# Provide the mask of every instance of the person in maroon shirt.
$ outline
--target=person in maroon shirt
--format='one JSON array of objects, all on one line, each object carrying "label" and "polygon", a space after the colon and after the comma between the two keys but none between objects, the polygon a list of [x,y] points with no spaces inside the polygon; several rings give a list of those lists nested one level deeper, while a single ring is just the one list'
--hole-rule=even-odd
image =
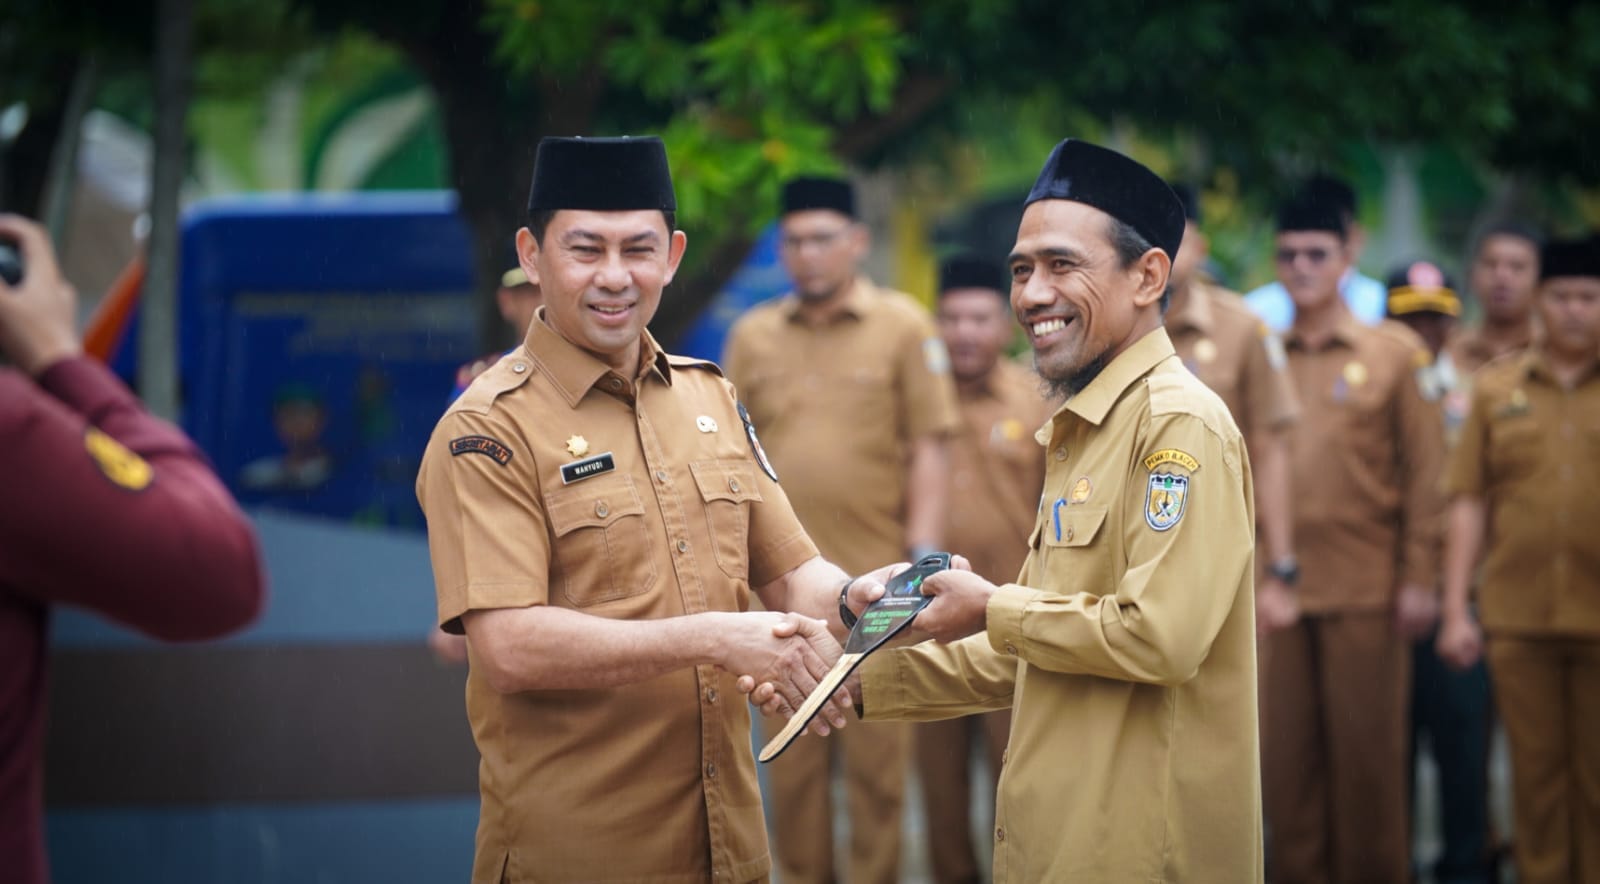
[{"label": "person in maroon shirt", "polygon": [[60,274],[53,249],[40,227],[15,216],[0,215],[0,236],[17,242],[26,273],[15,287],[0,279],[0,351],[12,365],[0,369],[0,636],[0,878],[15,884],[41,884],[47,880],[42,821],[42,744],[46,711],[47,625],[51,606],[62,602],[88,608],[161,640],[180,641],[216,638],[249,624],[261,608],[264,589],[257,542],[250,524],[188,437],[147,412],[108,370],[83,355],[75,329],[76,293]]}]

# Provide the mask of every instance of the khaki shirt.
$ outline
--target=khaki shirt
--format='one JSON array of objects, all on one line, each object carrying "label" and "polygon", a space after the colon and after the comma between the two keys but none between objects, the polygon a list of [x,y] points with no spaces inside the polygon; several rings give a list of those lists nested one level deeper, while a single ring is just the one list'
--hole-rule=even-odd
[{"label": "khaki shirt", "polygon": [[1035,437],[1046,446],[1046,493],[1019,584],[1001,586],[988,605],[986,631],[948,645],[930,643],[883,652],[862,666],[863,709],[867,717],[935,720],[979,711],[1012,708],[1012,731],[997,795],[994,859],[995,882],[1260,882],[1263,865],[1252,578],[1255,543],[1251,474],[1243,440],[1221,400],[1182,367],[1164,330],[1156,329],[1116,358],[1089,386],[1068,401]]},{"label": "khaki shirt", "polygon": [[975,572],[994,583],[1008,582],[1017,578],[1029,548],[1026,541],[1037,516],[1046,467],[1032,433],[1050,417],[1051,405],[1043,396],[1040,379],[1031,371],[1003,358],[979,387],[958,389],[962,427],[950,441],[950,503],[946,508],[944,547],[968,557]]},{"label": "khaki shirt", "polygon": [[724,363],[790,496],[791,503],[824,556],[854,575],[905,557],[905,510],[910,442],[920,437],[953,433],[960,424],[946,351],[927,312],[908,295],[875,287],[861,277],[846,296],[841,313],[825,324],[814,326],[804,321],[795,294],[752,308],[730,331]]},{"label": "khaki shirt", "polygon": [[[439,421],[424,456],[417,492],[427,517],[440,624],[459,633],[461,614],[473,610],[550,605],[610,619],[640,620],[749,608],[751,588],[773,580],[816,554],[779,486],[762,472],[729,386],[712,363],[665,355],[646,334],[644,367],[637,377],[621,377],[538,320],[524,342],[481,376]],[[490,687],[475,662],[468,675],[467,711],[479,750],[482,804],[473,881],[518,881],[748,881],[770,869],[746,705],[729,674],[707,664],[618,688],[501,693]]]},{"label": "khaki shirt", "polygon": [[1530,319],[1525,335],[1507,345],[1494,345],[1483,336],[1481,327],[1460,328],[1447,344],[1446,349],[1458,371],[1464,375],[1470,375],[1486,364],[1502,356],[1526,349],[1535,342],[1535,325]]},{"label": "khaki shirt", "polygon": [[1489,507],[1490,522],[1479,594],[1481,623],[1492,633],[1600,638],[1600,545],[1594,537],[1600,518],[1600,374],[1591,371],[1571,390],[1564,390],[1550,373],[1541,350],[1531,350],[1490,364],[1477,373],[1469,415],[1446,472],[1446,487],[1451,494],[1482,496]]},{"label": "khaki shirt", "polygon": [[1238,426],[1248,437],[1289,426],[1300,413],[1287,372],[1283,344],[1237,294],[1194,281],[1181,311],[1170,311],[1164,320],[1175,349],[1187,368],[1222,398]]},{"label": "khaki shirt", "polygon": [[1416,373],[1431,360],[1419,337],[1393,320],[1368,327],[1347,314],[1326,346],[1312,351],[1291,327],[1286,337],[1290,373],[1305,412],[1290,433],[1295,545],[1302,572],[1299,594],[1303,610],[1312,614],[1346,610],[1375,610],[1390,607],[1401,582],[1435,589],[1444,504],[1437,484],[1445,452],[1444,429],[1439,410],[1423,398]]}]

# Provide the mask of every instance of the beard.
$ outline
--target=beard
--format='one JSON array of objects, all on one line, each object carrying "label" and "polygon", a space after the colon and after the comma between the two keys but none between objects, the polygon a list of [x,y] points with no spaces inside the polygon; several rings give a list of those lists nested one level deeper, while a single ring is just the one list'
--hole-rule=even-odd
[{"label": "beard", "polygon": [[[1103,352],[1074,371],[1062,377],[1051,377],[1040,372],[1040,376],[1044,383],[1046,393],[1050,398],[1069,399],[1087,387],[1105,368],[1109,362],[1108,352]],[[1036,360],[1035,370],[1040,371]]]}]

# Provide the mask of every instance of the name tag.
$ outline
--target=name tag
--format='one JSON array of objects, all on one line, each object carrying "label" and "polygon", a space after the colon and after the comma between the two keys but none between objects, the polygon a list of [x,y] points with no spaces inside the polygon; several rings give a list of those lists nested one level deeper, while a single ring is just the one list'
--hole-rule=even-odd
[{"label": "name tag", "polygon": [[614,470],[615,466],[613,453],[608,452],[562,465],[560,469],[564,484],[569,484]]}]

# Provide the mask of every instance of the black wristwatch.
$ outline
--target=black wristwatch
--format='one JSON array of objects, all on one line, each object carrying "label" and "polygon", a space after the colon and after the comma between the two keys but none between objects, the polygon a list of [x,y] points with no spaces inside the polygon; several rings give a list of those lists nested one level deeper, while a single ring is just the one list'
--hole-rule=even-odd
[{"label": "black wristwatch", "polygon": [[854,577],[845,583],[840,592],[838,602],[839,612],[841,621],[846,629],[853,629],[858,619],[856,615],[852,612],[847,603],[848,591],[855,581]]},{"label": "black wristwatch", "polygon": [[1300,580],[1300,569],[1297,561],[1292,555],[1273,562],[1267,567],[1267,573],[1287,587],[1295,587]]}]

